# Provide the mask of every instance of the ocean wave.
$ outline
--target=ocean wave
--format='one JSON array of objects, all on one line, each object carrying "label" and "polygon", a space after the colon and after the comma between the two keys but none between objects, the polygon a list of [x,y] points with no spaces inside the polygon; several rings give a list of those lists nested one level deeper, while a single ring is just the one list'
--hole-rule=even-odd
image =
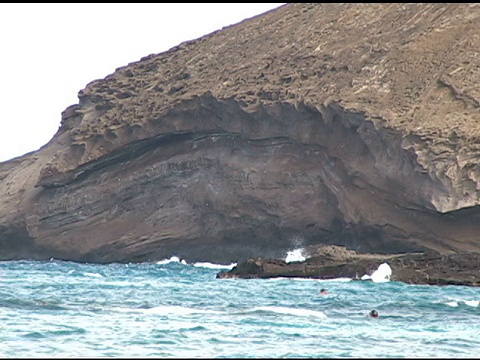
[{"label": "ocean wave", "polygon": [[480,301],[476,300],[452,300],[445,303],[445,304],[452,307],[458,307],[462,304],[472,307],[478,307],[480,303]]},{"label": "ocean wave", "polygon": [[151,314],[179,315],[202,314],[208,313],[212,314],[217,313],[221,313],[218,311],[205,309],[198,309],[192,308],[173,305],[164,305],[160,306],[146,308],[124,308],[118,307],[111,310],[121,312],[137,312]]},{"label": "ocean wave", "polygon": [[[3,330],[0,334],[1,353],[6,357],[122,357],[127,352],[130,357],[198,357],[204,353],[213,358],[252,357],[276,358],[284,354],[302,358],[335,357],[425,357],[464,358],[478,355],[479,342],[477,325],[480,320],[478,288],[459,286],[434,286],[407,284],[394,281],[378,285],[370,281],[306,279],[252,279],[226,282],[217,280],[213,275],[215,271],[177,263],[166,265],[147,263],[123,265],[56,263],[49,269],[44,263],[0,262],[0,316]],[[375,308],[381,317],[373,321],[366,315]],[[84,272],[99,273],[105,277],[85,277]],[[319,296],[320,288],[328,289],[329,296]],[[319,339],[328,339],[328,346],[319,346]]]},{"label": "ocean wave", "polygon": [[163,265],[171,263],[180,263],[185,265],[188,263],[183,259],[181,259],[177,256],[173,256],[168,259],[166,259],[160,260],[155,263],[158,265]]},{"label": "ocean wave", "polygon": [[86,334],[87,332],[88,331],[82,328],[70,327],[64,327],[60,329],[49,330],[37,331],[28,332],[21,336],[28,338],[40,339],[44,338],[48,339],[54,336],[66,336],[82,334]]},{"label": "ocean wave", "polygon": [[198,262],[193,264],[194,267],[208,268],[211,269],[231,269],[238,265],[235,263],[233,263],[229,265],[217,264],[206,262]]},{"label": "ocean wave", "polygon": [[281,314],[298,316],[307,317],[312,316],[320,318],[326,318],[326,316],[323,312],[314,310],[296,308],[276,306],[264,306],[260,307],[256,307],[251,311],[258,311],[271,312]]},{"label": "ocean wave", "polygon": [[382,263],[371,275],[366,274],[361,277],[361,280],[370,280],[373,282],[378,283],[385,282],[389,282],[391,277],[392,273],[391,267],[386,263]]},{"label": "ocean wave", "polygon": [[84,276],[93,277],[103,277],[103,275],[99,273],[84,272],[83,274]]},{"label": "ocean wave", "polygon": [[177,256],[173,256],[168,259],[164,259],[156,262],[157,265],[165,265],[171,263],[179,263],[185,265],[192,265],[195,267],[203,268],[216,269],[231,269],[237,265],[237,263],[233,263],[225,265],[226,264],[218,264],[207,262],[198,262],[191,264],[187,263],[186,259],[181,259]]},{"label": "ocean wave", "polygon": [[25,300],[12,298],[10,299],[4,299],[0,300],[0,308],[11,308],[29,310],[34,310],[38,311],[45,310],[55,310],[53,311],[62,310],[66,310],[67,308],[61,304],[52,301],[44,300]]},{"label": "ocean wave", "polygon": [[349,282],[353,280],[350,278],[342,277],[340,278],[327,279],[323,279],[320,281],[325,282]]}]

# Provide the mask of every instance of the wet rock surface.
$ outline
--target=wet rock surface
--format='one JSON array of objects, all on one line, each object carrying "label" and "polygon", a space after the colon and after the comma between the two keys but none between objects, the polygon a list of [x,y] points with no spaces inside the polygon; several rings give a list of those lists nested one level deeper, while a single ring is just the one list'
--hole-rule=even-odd
[{"label": "wet rock surface", "polygon": [[443,255],[435,252],[396,254],[359,254],[354,251],[348,250],[343,247],[333,246],[319,246],[306,260],[299,262],[288,262],[278,259],[252,258],[240,263],[229,271],[222,271],[217,274],[217,278],[238,278],[242,279],[259,278],[291,277],[325,279],[348,278],[360,281],[363,275],[371,275],[381,264],[386,263],[390,266],[392,273],[389,280],[413,284],[480,286],[480,253],[463,252],[447,255]]}]

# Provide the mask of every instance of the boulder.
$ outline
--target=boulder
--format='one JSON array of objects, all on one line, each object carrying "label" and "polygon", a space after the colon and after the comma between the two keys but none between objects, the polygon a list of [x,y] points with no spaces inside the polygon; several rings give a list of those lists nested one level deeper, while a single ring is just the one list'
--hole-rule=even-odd
[{"label": "boulder", "polygon": [[[330,279],[349,278],[355,280],[369,280],[378,281],[382,280],[397,281],[412,284],[449,285],[480,286],[480,254],[472,252],[463,252],[447,255],[443,255],[433,252],[394,254],[359,254],[354,251],[349,251],[340,246],[319,246],[317,251],[304,261],[288,262],[278,259],[252,258],[240,263],[228,271],[222,271],[217,274],[217,278],[238,278],[242,279],[287,277],[321,279]],[[383,263],[391,271],[391,275],[375,279],[375,271],[381,271]]]}]

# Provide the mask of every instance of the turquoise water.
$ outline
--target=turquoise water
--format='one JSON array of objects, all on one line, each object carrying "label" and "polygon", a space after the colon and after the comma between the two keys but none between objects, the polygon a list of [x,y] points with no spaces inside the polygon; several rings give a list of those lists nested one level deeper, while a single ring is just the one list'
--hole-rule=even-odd
[{"label": "turquoise water", "polygon": [[[393,282],[379,283],[341,279],[330,281],[303,279],[215,279],[216,274],[223,269],[213,264],[187,264],[176,261],[166,261],[155,264],[114,264],[106,265],[82,264],[52,260],[44,262],[18,261],[0,262],[0,357],[165,357],[176,358],[199,357],[230,358],[251,357],[316,357],[477,357],[480,353],[480,289],[460,286],[419,286]],[[381,316],[377,319],[366,317],[370,309],[376,309]],[[330,291],[327,295],[319,295],[321,287]]]}]

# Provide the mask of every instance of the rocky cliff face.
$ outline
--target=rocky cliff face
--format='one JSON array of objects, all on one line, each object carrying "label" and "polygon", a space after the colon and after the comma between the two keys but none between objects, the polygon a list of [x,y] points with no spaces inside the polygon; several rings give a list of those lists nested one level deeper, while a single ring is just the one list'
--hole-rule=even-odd
[{"label": "rocky cliff face", "polygon": [[480,250],[480,166],[480,91],[477,85],[480,79],[480,5],[472,4],[319,4],[290,4],[120,68],[106,78],[92,82],[78,93],[79,102],[63,111],[60,131],[40,150],[0,164],[0,259],[49,258],[99,262],[126,261],[153,261],[173,255],[185,257],[189,261],[231,262],[255,256],[282,257],[293,247],[320,244],[344,245],[359,252],[393,253],[428,249],[442,253]]}]

